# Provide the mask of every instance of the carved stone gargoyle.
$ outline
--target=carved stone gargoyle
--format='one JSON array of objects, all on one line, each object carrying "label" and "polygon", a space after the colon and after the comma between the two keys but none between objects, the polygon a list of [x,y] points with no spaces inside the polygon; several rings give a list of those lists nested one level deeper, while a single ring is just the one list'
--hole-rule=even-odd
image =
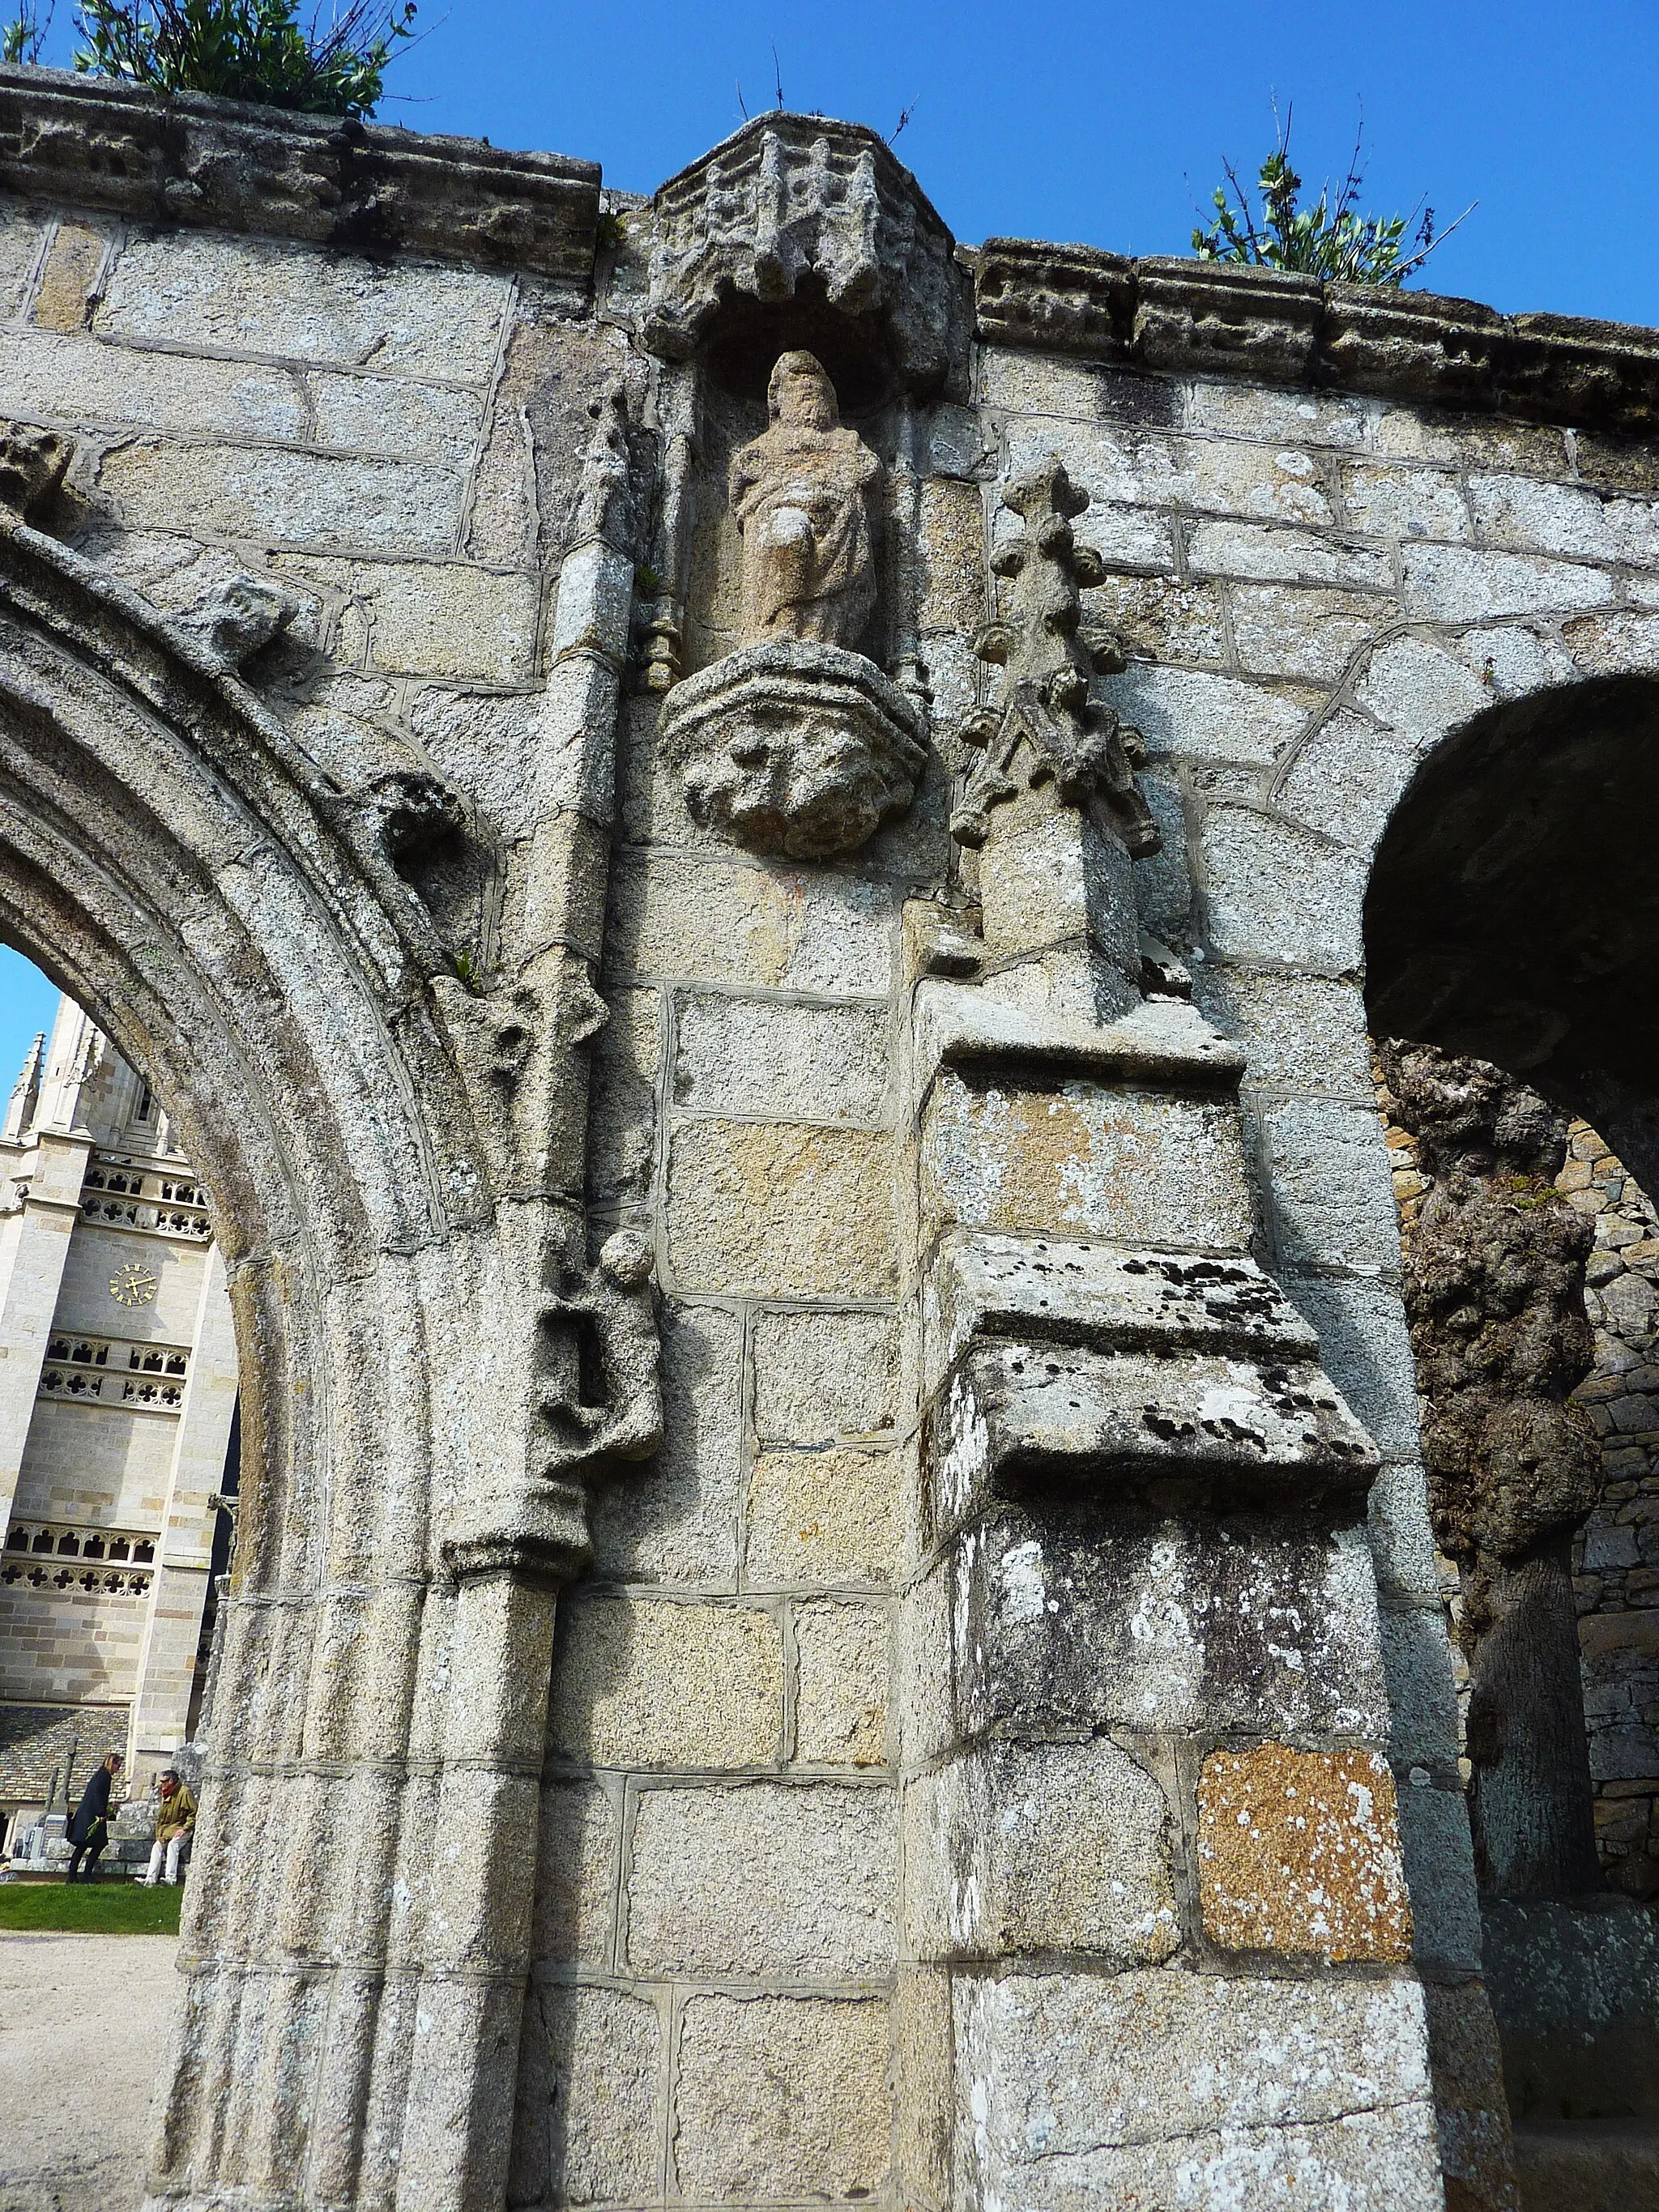
[{"label": "carved stone gargoyle", "polygon": [[743,532],[741,647],[673,689],[665,702],[660,731],[666,757],[679,766],[692,818],[757,851],[823,860],[861,846],[884,820],[909,806],[926,756],[926,732],[920,707],[859,649],[876,602],[873,507],[883,465],[854,431],[841,425],[835,390],[815,356],[798,350],[781,356],[769,380],[769,428],[733,457],[730,501]]},{"label": "carved stone gargoyle", "polygon": [[1099,554],[1075,541],[1070,524],[1090,505],[1089,495],[1073,485],[1059,457],[1049,455],[1002,493],[1003,504],[1024,520],[1020,538],[993,556],[991,568],[1010,584],[1005,616],[981,628],[973,645],[977,658],[1006,671],[994,703],[972,712],[957,729],[960,740],[978,752],[951,823],[952,836],[967,847],[982,846],[990,832],[992,811],[1027,788],[1051,781],[1064,804],[1102,814],[1133,859],[1158,850],[1161,834],[1137,786],[1133,771],[1145,762],[1139,734],[1122,724],[1113,708],[1091,696],[1091,675],[1119,672],[1126,663],[1116,636],[1084,625],[1079,590],[1102,582],[1105,571]]}]

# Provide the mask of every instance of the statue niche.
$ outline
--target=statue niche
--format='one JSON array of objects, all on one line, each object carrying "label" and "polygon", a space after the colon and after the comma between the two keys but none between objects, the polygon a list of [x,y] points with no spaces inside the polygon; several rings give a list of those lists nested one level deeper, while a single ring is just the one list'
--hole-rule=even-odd
[{"label": "statue niche", "polygon": [[692,818],[757,851],[820,860],[857,848],[884,819],[909,805],[926,754],[926,727],[916,705],[860,651],[877,599],[874,509],[884,474],[880,460],[841,419],[834,386],[813,355],[798,351],[781,355],[769,382],[769,428],[732,459],[730,502],[743,534],[739,649],[674,688],[665,704],[661,730],[666,755],[680,767]]}]

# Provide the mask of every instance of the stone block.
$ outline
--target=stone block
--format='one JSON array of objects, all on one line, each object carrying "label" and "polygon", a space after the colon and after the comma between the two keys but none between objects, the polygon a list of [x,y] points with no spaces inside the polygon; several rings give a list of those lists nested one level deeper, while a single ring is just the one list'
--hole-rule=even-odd
[{"label": "stone block", "polygon": [[894,1912],[897,1883],[894,1797],[885,1789],[757,1782],[733,1788],[645,1790],[638,1796],[627,1887],[627,1958],[635,1971],[653,1975],[786,1977],[844,1982],[881,1975],[895,1956]]},{"label": "stone block", "polygon": [[1097,1954],[1126,1966],[1158,1963],[1175,1952],[1181,1941],[1170,1863],[1171,1821],[1164,1791],[1153,1776],[1115,1744],[1102,1737],[1090,1743],[1030,1747],[988,1745],[908,1785],[904,1804],[910,1948],[921,1957],[966,1959],[1050,1952]]},{"label": "stone block", "polygon": [[[1073,479],[1102,504],[1154,506],[1322,526],[1334,520],[1318,461],[1296,447],[1186,437],[1096,422],[1072,429],[1066,440],[1065,463]],[[1054,448],[1054,431],[1047,423],[1014,419],[1006,430],[1011,475],[1023,475]]]},{"label": "stone block", "polygon": [[0,315],[9,319],[20,309],[45,239],[45,225],[40,216],[21,207],[9,206],[0,216]]},{"label": "stone block", "polygon": [[908,1479],[908,1460],[896,1452],[862,1452],[842,1449],[771,1449],[757,1452],[749,1491],[746,1579],[750,1588],[890,1585],[898,1577],[902,1560],[903,1492]]},{"label": "stone block", "polygon": [[903,1393],[903,1364],[899,1326],[890,1316],[878,1313],[770,1310],[757,1315],[755,1323],[755,1424],[759,1437],[774,1443],[821,1446],[867,1439],[887,1444],[896,1440]]},{"label": "stone block", "polygon": [[702,1113],[759,1114],[833,1122],[873,1123],[881,1118],[888,1078],[889,1018],[885,1011],[849,1006],[800,1006],[687,991],[678,995],[673,1094],[676,1103]]},{"label": "stone block", "polygon": [[1577,670],[1587,676],[1649,672],[1659,657],[1659,616],[1621,612],[1577,620],[1565,625],[1561,635]]},{"label": "stone block", "polygon": [[686,2002],[679,2043],[672,2154],[680,2196],[703,2203],[840,2200],[872,2197],[884,2186],[890,2161],[891,2117],[887,2004],[879,1999],[697,1995]]},{"label": "stone block", "polygon": [[1373,849],[1394,808],[1416,769],[1420,755],[1416,732],[1386,726],[1345,708],[1335,712],[1315,731],[1286,769],[1274,795],[1282,811],[1311,829],[1364,854]]},{"label": "stone block", "polygon": [[1344,1096],[1371,1103],[1374,1094],[1364,1001],[1357,984],[1319,976],[1264,973],[1205,962],[1194,975],[1194,998],[1206,1018],[1244,1052],[1249,1060],[1245,1082],[1253,1088]]},{"label": "stone block", "polygon": [[656,990],[616,988],[605,994],[611,1017],[594,1043],[590,1097],[588,1181],[591,1195],[602,1200],[644,1200],[654,1173],[658,1084],[662,1058],[665,1023],[661,994]]},{"label": "stone block", "polygon": [[708,857],[621,854],[613,871],[612,914],[606,948],[608,968],[619,980],[688,981],[806,992],[833,998],[886,996],[894,967],[900,899],[894,887],[831,873]]},{"label": "stone block", "polygon": [[1483,1985],[1476,1979],[1453,1985],[1429,1981],[1425,1989],[1430,2033],[1430,2064],[1436,2106],[1438,2140],[1450,2212],[1521,2212],[1514,2150],[1495,2024]]},{"label": "stone block", "polygon": [[1233,1101],[1133,1091],[1079,1079],[1046,1091],[969,1082],[952,1069],[936,1080],[924,1113],[921,1134],[923,1212],[929,1224],[1098,1236],[1125,1243],[1188,1244],[1239,1249],[1249,1242],[1251,1221]]},{"label": "stone block", "polygon": [[961,1546],[951,1617],[956,1723],[967,1734],[989,1729],[1018,1740],[1109,1727],[1145,1733],[1237,1729],[1281,1738],[1323,1729],[1383,1740],[1389,1711],[1380,1661],[1374,1575],[1363,1530],[1341,1528],[1333,1536],[1250,1514],[1213,1522],[1166,1518],[1146,1510],[1118,1512],[1103,1529],[1097,1513],[1046,1516],[1040,1529],[1027,1516],[1006,1510]]},{"label": "stone block", "polygon": [[353,376],[313,372],[308,380],[313,422],[307,441],[346,450],[381,453],[393,458],[440,460],[462,467],[472,463],[483,434],[484,398],[481,391],[460,391],[386,376]]},{"label": "stone block", "polygon": [[1291,1098],[1267,1102],[1261,1116],[1269,1158],[1278,1257],[1287,1273],[1302,1273],[1310,1266],[1346,1269],[1368,1274],[1393,1274],[1400,1266],[1399,1230],[1387,1150],[1375,1107],[1333,1100]]},{"label": "stone block", "polygon": [[94,302],[94,295],[112,243],[109,234],[97,227],[64,219],[54,228],[34,288],[31,319],[39,329],[66,333],[84,330]]},{"label": "stone block", "polygon": [[988,344],[981,353],[981,395],[984,404],[1023,416],[1050,416],[1081,422],[1114,420],[1178,427],[1182,414],[1180,390],[1165,381],[1136,375],[1103,363],[1069,361],[1054,355]]},{"label": "stone block", "polygon": [[1159,852],[1136,864],[1133,872],[1136,913],[1141,927],[1153,935],[1176,945],[1188,943],[1194,897],[1188,857],[1188,835],[1182,791],[1172,777],[1149,770],[1138,778],[1149,809],[1157,823],[1164,840]]},{"label": "stone block", "polygon": [[665,2081],[664,2023],[653,2002],[617,1989],[559,1986],[538,1980],[530,1990],[523,2043],[514,2149],[513,2202],[568,2205],[651,2200],[659,2191]]},{"label": "stone block", "polygon": [[[61,422],[76,426],[137,426],[184,435],[294,441],[307,437],[305,400],[292,377],[277,368],[135,350],[106,343],[82,333],[77,322],[63,336],[48,330],[11,330],[0,334],[0,377],[8,410],[30,421]],[[187,511],[173,520],[189,522]]]},{"label": "stone block", "polygon": [[353,563],[348,588],[369,612],[373,664],[390,672],[512,682],[533,676],[540,586],[534,575],[507,573],[451,562],[443,563]]},{"label": "stone block", "polygon": [[879,1298],[895,1287],[893,1160],[890,1139],[880,1133],[790,1124],[711,1121],[681,1123],[672,1137],[665,1229],[675,1286],[686,1291]]},{"label": "stone block", "polygon": [[1285,1290],[1318,1333],[1323,1365],[1384,1454],[1414,1455],[1419,1448],[1416,1372],[1399,1292],[1390,1285],[1361,1280],[1303,1277],[1286,1272],[1281,1278]]},{"label": "stone block", "polygon": [[1414,1960],[1426,1977],[1465,1978],[1480,1973],[1482,1956],[1481,1905],[1476,1885],[1468,1809],[1462,1790],[1408,1779],[1397,1789],[1396,1809],[1407,1881],[1412,1901]]},{"label": "stone block", "polygon": [[1389,600],[1352,592],[1236,583],[1228,589],[1239,666],[1254,675],[1306,682],[1334,682],[1344,673],[1366,641],[1395,611]]},{"label": "stone block", "polygon": [[983,496],[978,484],[933,477],[921,485],[920,513],[921,594],[919,628],[972,634],[987,617],[984,552],[985,536]]},{"label": "stone block", "polygon": [[1270,763],[1292,742],[1318,704],[1316,695],[1273,690],[1218,674],[1134,664],[1101,688],[1128,723],[1142,731],[1151,753],[1194,761],[1227,760],[1261,765]]},{"label": "stone block", "polygon": [[800,1764],[881,1767],[887,1760],[891,1620],[886,1606],[831,1601],[798,1607],[794,1620],[798,1672],[796,1711],[797,1759]]},{"label": "stone block", "polygon": [[[1116,633],[1131,655],[1152,662],[1218,663],[1226,659],[1226,636],[1221,592],[1216,586],[1193,584],[1171,577],[1109,574],[1102,584],[1085,593],[1087,613]],[[1111,557],[1111,548],[1103,548],[1104,557]]]},{"label": "stone block", "polygon": [[1230,959],[1279,963],[1336,977],[1357,971],[1362,957],[1361,911],[1367,870],[1358,856],[1340,854],[1294,823],[1239,806],[1210,803],[1199,845],[1212,945]]},{"label": "stone block", "polygon": [[1336,536],[1318,536],[1303,531],[1249,522],[1204,521],[1190,529],[1188,544],[1188,566],[1193,574],[1297,584],[1331,585],[1389,592],[1395,587],[1393,556],[1389,552]]},{"label": "stone block", "polygon": [[1195,381],[1188,387],[1185,418],[1188,427],[1276,445],[1302,445],[1351,448],[1367,443],[1376,412],[1376,403],[1361,398],[1259,386],[1243,381]]},{"label": "stone block", "polygon": [[617,1881],[617,1856],[621,1831],[621,1802],[605,1784],[587,1780],[551,1779],[543,1785],[532,1946],[537,1960],[605,1967],[610,1964]]},{"label": "stone block", "polygon": [[1508,615],[1576,611],[1607,604],[1615,594],[1608,577],[1598,568],[1553,560],[1456,547],[1407,545],[1403,553],[1404,602],[1408,613],[1437,622],[1474,621]]},{"label": "stone block", "polygon": [[1343,464],[1341,479],[1346,519],[1353,529],[1376,536],[1401,539],[1425,538],[1441,542],[1468,543],[1472,535],[1469,511],[1457,476],[1449,471],[1353,461]]},{"label": "stone block", "polygon": [[1519,475],[1471,473],[1467,480],[1469,504],[1483,543],[1517,550],[1595,560],[1620,558],[1623,550],[1606,501],[1588,488],[1556,483],[1543,483]]},{"label": "stone block", "polygon": [[1427,1504],[1426,1479],[1421,1466],[1409,1462],[1386,1463],[1376,1477],[1368,1501],[1368,1528],[1380,1592],[1385,1596],[1429,1598],[1439,1595],[1439,1570]]},{"label": "stone block", "polygon": [[303,546],[327,544],[443,554],[452,548],[459,528],[464,486],[461,476],[432,467],[293,451],[204,445],[185,447],[137,440],[106,453],[99,471],[99,488],[115,501],[124,518],[143,526],[177,528],[182,523],[241,538]]},{"label": "stone block", "polygon": [[550,1745],[558,1754],[602,1767],[720,1769],[774,1764],[781,1755],[784,1678],[781,1635],[771,1613],[747,1606],[650,1600],[593,1599],[562,1607],[553,1681]]},{"label": "stone block", "polygon": [[509,278],[459,269],[376,263],[276,241],[171,231],[129,240],[109,273],[94,325],[100,333],[234,354],[277,356],[300,363],[374,368],[380,374],[429,378],[441,383],[487,386],[495,365],[501,318],[511,296]]},{"label": "stone block", "polygon": [[1376,1753],[1349,1749],[1304,1752],[1268,1742],[1243,1752],[1215,1752],[1204,1759],[1198,1784],[1198,1863],[1200,1908],[1206,1935],[1221,1948],[1378,1963],[1403,1963],[1410,1955],[1412,1921],[1401,1863],[1393,1778],[1385,1759]]},{"label": "stone block", "polygon": [[1390,1601],[1383,1606],[1380,1617],[1382,1662],[1390,1704],[1389,1750],[1397,1765],[1415,1765],[1448,1771],[1454,1768],[1459,1753],[1457,1704],[1444,1611],[1439,1603]]},{"label": "stone block", "polygon": [[741,1484],[742,1328],[738,1317],[720,1308],[684,1305],[665,1301],[659,1319],[665,1423],[663,1445],[647,1467],[619,1471],[611,1480],[594,1486],[590,1508],[597,1571],[627,1581],[735,1584]]},{"label": "stone block", "polygon": [[957,1982],[958,2186],[1010,2205],[1066,2212],[1170,2204],[1255,2212],[1297,2203],[1364,2212],[1426,2212],[1441,2203],[1421,1989],[1411,1982],[1297,1982],[1146,1970],[1108,1978],[1054,1973]]}]

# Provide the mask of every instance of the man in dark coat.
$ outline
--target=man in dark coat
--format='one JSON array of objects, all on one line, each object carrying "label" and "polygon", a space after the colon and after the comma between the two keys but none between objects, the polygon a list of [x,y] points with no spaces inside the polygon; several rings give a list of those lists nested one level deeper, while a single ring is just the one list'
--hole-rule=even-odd
[{"label": "man in dark coat", "polygon": [[[108,1839],[107,1818],[112,1784],[124,1763],[122,1754],[112,1752],[93,1774],[69,1823],[66,1837],[73,1847],[66,1881],[73,1882],[94,1879],[96,1863]],[[84,1856],[85,1871],[80,1871]]]}]

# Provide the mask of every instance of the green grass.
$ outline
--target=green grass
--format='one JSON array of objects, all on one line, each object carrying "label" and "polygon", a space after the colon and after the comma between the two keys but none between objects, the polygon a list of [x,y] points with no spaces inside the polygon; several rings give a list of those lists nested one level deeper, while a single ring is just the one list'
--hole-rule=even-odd
[{"label": "green grass", "polygon": [[177,1935],[184,1888],[141,1887],[125,1880],[72,1885],[52,1880],[0,1884],[0,1931],[46,1931],[111,1934]]}]

